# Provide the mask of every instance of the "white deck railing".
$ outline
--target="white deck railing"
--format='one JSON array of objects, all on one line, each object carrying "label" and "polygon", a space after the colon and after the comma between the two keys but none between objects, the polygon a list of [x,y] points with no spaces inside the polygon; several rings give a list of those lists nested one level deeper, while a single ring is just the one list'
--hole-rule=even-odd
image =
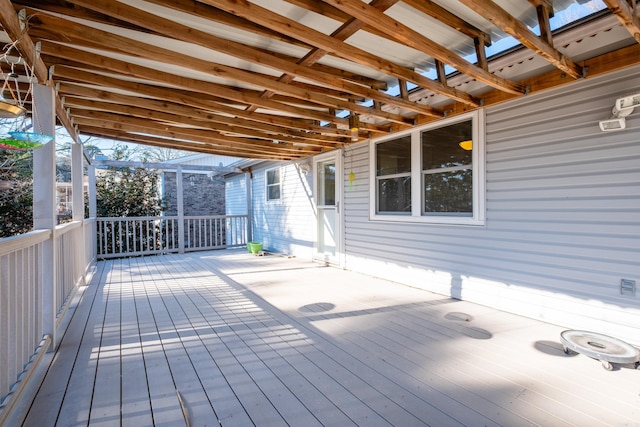
[{"label": "white deck railing", "polygon": [[[53,230],[38,230],[12,237],[0,239],[0,362],[0,425],[15,403],[29,377],[50,346],[56,344],[55,331],[61,318],[78,286],[84,283],[88,267],[96,257],[92,246],[85,248],[86,235],[91,233],[93,221],[88,220],[59,225]],[[96,240],[93,233],[91,241]]]},{"label": "white deck railing", "polygon": [[43,294],[42,285],[42,247],[44,242],[50,238],[51,232],[46,230],[33,232],[1,240],[0,251],[0,358],[2,365],[0,372],[0,397],[4,397],[11,389],[43,338],[42,305]]},{"label": "white deck railing", "polygon": [[177,217],[101,218],[76,221],[58,226],[53,230],[38,230],[25,234],[0,240],[0,426],[5,421],[46,352],[57,345],[58,327],[75,293],[85,282],[88,269],[96,258],[118,257],[227,248],[245,245],[249,238],[248,216],[244,215],[184,217],[181,225]]},{"label": "white deck railing", "polygon": [[146,217],[113,217],[97,218],[96,222],[97,242],[97,257],[102,258],[109,258],[203,250],[220,249],[242,246],[248,242],[248,215],[218,215],[216,216],[191,216],[185,217],[182,225],[178,216]]}]

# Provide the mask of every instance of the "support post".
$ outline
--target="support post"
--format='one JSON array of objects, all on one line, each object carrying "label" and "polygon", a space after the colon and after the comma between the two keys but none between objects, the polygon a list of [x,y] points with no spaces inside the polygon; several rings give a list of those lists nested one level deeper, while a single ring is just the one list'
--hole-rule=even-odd
[{"label": "support post", "polygon": [[72,165],[72,217],[73,221],[84,221],[84,197],[83,162],[83,146],[74,142],[71,146]]},{"label": "support post", "polygon": [[[42,243],[42,322],[43,334],[51,336],[52,349],[57,348],[58,342],[56,331],[56,320],[57,304],[55,291],[57,278],[56,267],[56,251],[55,238],[56,216],[56,160],[55,139],[33,152],[33,213],[34,229],[46,229],[51,231],[51,237]],[[39,84],[33,84],[33,128],[35,132],[55,136],[55,93],[51,87]]]},{"label": "support post", "polygon": [[88,189],[89,211],[89,218],[92,219],[90,231],[93,235],[90,248],[84,248],[91,251],[90,253],[92,262],[97,259],[98,245],[98,224],[96,219],[97,215],[97,202],[96,179],[96,167],[92,165],[89,165],[88,170]]},{"label": "support post", "polygon": [[253,241],[253,232],[252,209],[252,172],[250,171],[245,173],[245,178],[247,201],[247,243]]},{"label": "support post", "polygon": [[179,166],[176,170],[176,181],[177,203],[178,225],[179,253],[185,253],[185,235],[184,235],[186,228],[184,224],[184,216],[183,193],[183,179],[182,168]]},{"label": "support post", "polygon": [[88,177],[89,183],[88,181],[89,188],[88,186],[89,198],[89,218],[97,218],[97,202],[96,179],[96,166],[90,165],[88,169]]},{"label": "support post", "polygon": [[90,252],[91,248],[85,247],[87,241],[86,236],[92,233],[92,229],[85,228],[84,215],[85,206],[84,201],[84,187],[83,164],[83,148],[81,144],[75,143],[71,143],[71,159],[72,203],[72,221],[81,223],[80,233],[74,233],[74,245],[82,249],[75,252],[77,265],[83,266],[81,281],[82,285],[86,284],[85,268],[87,263],[86,254]]}]

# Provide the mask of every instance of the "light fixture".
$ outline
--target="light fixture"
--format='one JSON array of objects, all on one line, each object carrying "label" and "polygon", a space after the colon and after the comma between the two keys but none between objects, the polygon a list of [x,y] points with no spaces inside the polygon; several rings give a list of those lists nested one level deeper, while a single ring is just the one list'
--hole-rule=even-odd
[{"label": "light fixture", "polygon": [[634,108],[640,106],[640,93],[635,93],[637,94],[628,95],[617,99],[615,105],[615,109],[621,111],[630,108]]},{"label": "light fixture", "polygon": [[459,144],[458,144],[462,149],[467,151],[471,151],[473,147],[473,141],[471,140],[466,140],[459,142]]},{"label": "light fixture", "polygon": [[195,186],[195,180],[194,176],[190,176],[189,179],[190,186]]},{"label": "light fixture", "polygon": [[626,117],[632,113],[636,107],[640,106],[640,93],[637,93],[624,96],[617,99],[612,110],[612,115],[610,119],[603,120],[599,121],[599,126],[602,131],[606,132],[622,130],[626,128]]},{"label": "light fixture", "polygon": [[626,128],[626,121],[624,117],[617,118],[615,117],[613,118],[599,121],[600,129],[604,132],[614,131],[621,130]]},{"label": "light fixture", "polygon": [[349,126],[351,133],[351,140],[353,141],[357,141],[358,139],[359,125],[359,118],[358,114],[352,113],[351,113],[349,117]]}]

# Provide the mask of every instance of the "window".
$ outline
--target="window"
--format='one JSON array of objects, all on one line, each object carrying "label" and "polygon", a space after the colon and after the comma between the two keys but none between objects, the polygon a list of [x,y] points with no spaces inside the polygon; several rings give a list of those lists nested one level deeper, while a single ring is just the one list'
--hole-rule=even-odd
[{"label": "window", "polygon": [[475,112],[414,129],[391,139],[371,142],[371,160],[372,164],[371,195],[371,220],[472,224],[484,224],[484,139],[481,112]]},{"label": "window", "polygon": [[379,213],[411,213],[411,136],[406,136],[401,138],[380,143],[377,147],[376,152],[376,173],[378,208]]},{"label": "window", "polygon": [[280,168],[276,168],[274,169],[269,169],[265,171],[266,193],[266,201],[281,201],[281,183]]}]

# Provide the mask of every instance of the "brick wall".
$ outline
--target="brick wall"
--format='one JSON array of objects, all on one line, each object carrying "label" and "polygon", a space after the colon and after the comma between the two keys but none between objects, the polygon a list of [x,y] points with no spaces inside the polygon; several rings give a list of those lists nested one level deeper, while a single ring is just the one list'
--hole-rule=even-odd
[{"label": "brick wall", "polygon": [[[197,174],[183,173],[183,194],[184,216],[190,216],[213,215],[225,215],[225,186],[223,182],[218,180],[213,181],[205,174]],[[166,215],[177,215],[176,172],[164,172],[164,178],[163,199],[167,205]]]}]

